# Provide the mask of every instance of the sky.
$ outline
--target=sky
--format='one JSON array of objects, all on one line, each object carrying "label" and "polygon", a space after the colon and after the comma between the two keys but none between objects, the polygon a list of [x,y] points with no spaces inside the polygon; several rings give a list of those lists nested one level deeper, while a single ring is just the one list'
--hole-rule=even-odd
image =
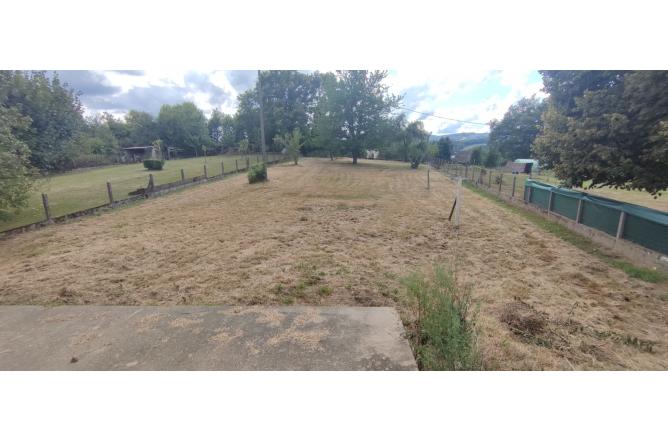
[{"label": "sky", "polygon": [[[131,109],[145,111],[157,116],[161,105],[192,101],[208,115],[217,108],[226,113],[235,113],[237,96],[254,85],[258,71],[249,70],[211,71],[103,70],[58,70],[60,78],[82,94],[80,98],[88,115],[106,111],[120,118]],[[392,93],[403,96],[403,107],[438,116],[485,124],[494,119],[500,119],[511,104],[522,98],[534,95],[543,97],[541,75],[536,71],[452,71],[390,70],[386,81]],[[490,130],[487,125],[463,123],[406,111],[409,120],[422,119],[426,129],[436,135],[466,132],[485,132]]]}]

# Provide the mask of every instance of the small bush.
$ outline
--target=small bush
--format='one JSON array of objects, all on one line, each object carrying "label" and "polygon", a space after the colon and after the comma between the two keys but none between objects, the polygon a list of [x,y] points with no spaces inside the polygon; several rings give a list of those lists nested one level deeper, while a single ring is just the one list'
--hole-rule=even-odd
[{"label": "small bush", "polygon": [[143,162],[145,168],[149,170],[162,170],[164,165],[164,160],[158,159],[145,159]]},{"label": "small bush", "polygon": [[469,292],[459,287],[449,271],[439,266],[434,268],[433,276],[429,279],[421,273],[415,273],[403,279],[403,283],[414,300],[417,313],[415,347],[417,360],[421,369],[426,370],[473,370],[480,369],[480,361],[475,342],[475,315],[472,310],[472,305]]},{"label": "small bush", "polygon": [[267,180],[267,169],[265,164],[258,164],[250,167],[248,174],[248,180],[250,184],[265,181]]}]

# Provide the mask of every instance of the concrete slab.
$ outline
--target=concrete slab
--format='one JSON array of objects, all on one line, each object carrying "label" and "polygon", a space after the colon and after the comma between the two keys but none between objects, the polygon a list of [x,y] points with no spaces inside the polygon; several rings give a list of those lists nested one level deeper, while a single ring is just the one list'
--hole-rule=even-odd
[{"label": "concrete slab", "polygon": [[403,336],[403,327],[395,310],[387,307],[305,307],[167,306],[1,306],[0,311],[0,370],[416,370],[416,364],[407,341]]}]

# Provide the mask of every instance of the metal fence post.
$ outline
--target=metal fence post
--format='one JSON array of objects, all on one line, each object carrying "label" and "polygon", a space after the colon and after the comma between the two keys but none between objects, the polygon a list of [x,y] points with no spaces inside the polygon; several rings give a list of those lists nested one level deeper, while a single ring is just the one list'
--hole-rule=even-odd
[{"label": "metal fence post", "polygon": [[47,194],[43,193],[42,194],[42,200],[46,218],[46,221],[51,222],[51,214],[49,202]]},{"label": "metal fence post", "polygon": [[468,178],[468,165],[465,165],[465,178],[469,179]]},{"label": "metal fence post", "polygon": [[626,212],[622,211],[620,211],[620,213],[617,231],[616,235],[616,239],[618,240],[624,237],[623,236],[623,235],[626,217]]},{"label": "metal fence post", "polygon": [[180,170],[181,176],[181,181],[184,182],[185,180],[185,174],[183,169]]},{"label": "metal fence post", "polygon": [[492,171],[490,169],[488,177],[488,188],[491,188],[492,175]]},{"label": "metal fence post", "polygon": [[582,199],[578,199],[577,211],[576,216],[575,222],[578,223],[582,222],[581,221],[582,213],[583,201]]},{"label": "metal fence post", "polygon": [[114,203],[114,201],[111,183],[110,182],[106,182],[108,196],[109,202],[110,205]]},{"label": "metal fence post", "polygon": [[207,179],[208,179],[207,165],[205,163],[203,167],[204,171],[204,178]]},{"label": "metal fence post", "polygon": [[511,198],[513,198],[513,200],[515,195],[516,181],[516,175],[513,175],[513,180],[512,187]]},{"label": "metal fence post", "polygon": [[547,212],[548,214],[549,215],[552,209],[553,196],[553,192],[550,190],[548,200]]}]

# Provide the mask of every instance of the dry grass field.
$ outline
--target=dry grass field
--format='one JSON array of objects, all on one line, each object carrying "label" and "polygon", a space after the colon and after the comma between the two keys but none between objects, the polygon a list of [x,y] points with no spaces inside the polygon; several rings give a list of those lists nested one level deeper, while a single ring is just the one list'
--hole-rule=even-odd
[{"label": "dry grass field", "polygon": [[298,166],[282,165],[269,168],[270,182],[249,186],[244,175],[211,183],[105,214],[0,240],[0,304],[298,304],[396,306],[410,331],[413,315],[399,279],[413,271],[429,269],[436,262],[455,266],[458,282],[469,285],[478,306],[478,343],[486,369],[668,369],[668,286],[635,279],[470,191],[465,191],[462,212],[463,225],[457,234],[447,219],[453,199],[454,185],[442,175],[432,172],[431,190],[427,190],[425,170],[414,171],[404,165],[370,160],[353,167],[348,160],[308,159]]}]

